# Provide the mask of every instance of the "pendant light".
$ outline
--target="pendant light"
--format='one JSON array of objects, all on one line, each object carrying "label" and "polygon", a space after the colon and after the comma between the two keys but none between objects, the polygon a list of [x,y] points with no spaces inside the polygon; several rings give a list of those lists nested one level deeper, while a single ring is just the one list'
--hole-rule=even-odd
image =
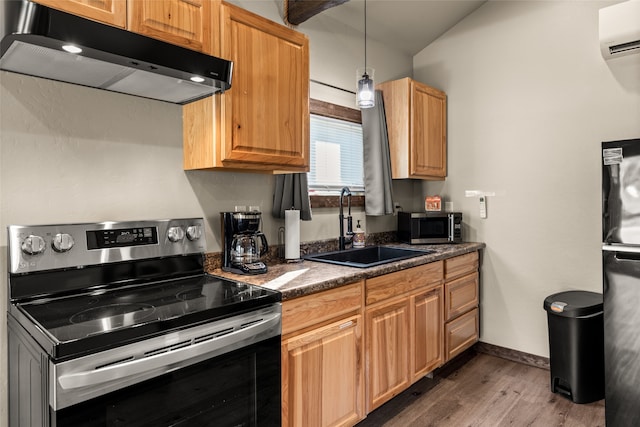
[{"label": "pendant light", "polygon": [[357,85],[356,96],[356,102],[358,107],[363,108],[370,108],[375,106],[374,70],[373,68],[367,66],[366,32],[367,25],[366,12],[366,0],[364,0],[364,30],[365,64],[364,68],[358,68],[356,72]]}]

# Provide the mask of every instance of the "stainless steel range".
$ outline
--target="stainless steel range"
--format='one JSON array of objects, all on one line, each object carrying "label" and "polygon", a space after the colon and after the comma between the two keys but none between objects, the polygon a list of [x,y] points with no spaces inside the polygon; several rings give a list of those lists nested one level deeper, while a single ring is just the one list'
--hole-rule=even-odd
[{"label": "stainless steel range", "polygon": [[8,324],[9,348],[9,426],[280,426],[280,364],[281,298],[278,292],[209,275],[203,268],[205,246],[203,219],[195,219],[39,226],[9,226],[8,231],[9,287]]}]

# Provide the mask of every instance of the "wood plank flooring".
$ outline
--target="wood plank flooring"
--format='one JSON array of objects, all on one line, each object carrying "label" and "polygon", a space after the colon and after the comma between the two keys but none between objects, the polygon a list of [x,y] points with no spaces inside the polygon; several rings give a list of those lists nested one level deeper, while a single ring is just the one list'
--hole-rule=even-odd
[{"label": "wood plank flooring", "polygon": [[480,426],[493,427],[497,426],[584,427],[595,427],[604,426],[604,400],[588,404],[576,404],[561,396],[550,391],[549,371],[481,353],[470,352],[435,374],[433,379],[423,378],[407,390],[370,414],[356,427],[447,427]]}]

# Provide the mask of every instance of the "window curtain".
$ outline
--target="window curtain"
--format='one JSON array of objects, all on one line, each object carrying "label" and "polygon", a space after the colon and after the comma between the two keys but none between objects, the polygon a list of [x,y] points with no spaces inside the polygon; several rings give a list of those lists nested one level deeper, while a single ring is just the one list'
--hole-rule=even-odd
[{"label": "window curtain", "polygon": [[311,220],[312,216],[309,197],[307,173],[295,173],[291,174],[276,175],[274,195],[274,201],[272,211],[272,217],[285,219],[285,210],[293,209],[300,210],[300,220]]},{"label": "window curtain", "polygon": [[383,97],[381,91],[375,91],[376,100],[374,108],[361,109],[363,136],[363,155],[365,198],[365,214],[372,216],[393,215],[393,196],[389,145]]}]

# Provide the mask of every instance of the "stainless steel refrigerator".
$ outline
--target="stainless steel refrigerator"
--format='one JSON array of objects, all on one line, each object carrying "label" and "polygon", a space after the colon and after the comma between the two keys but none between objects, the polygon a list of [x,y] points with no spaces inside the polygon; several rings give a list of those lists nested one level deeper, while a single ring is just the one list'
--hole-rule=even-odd
[{"label": "stainless steel refrigerator", "polygon": [[640,139],[602,142],[602,190],[603,270],[605,381],[605,410],[607,427],[640,426]]}]

